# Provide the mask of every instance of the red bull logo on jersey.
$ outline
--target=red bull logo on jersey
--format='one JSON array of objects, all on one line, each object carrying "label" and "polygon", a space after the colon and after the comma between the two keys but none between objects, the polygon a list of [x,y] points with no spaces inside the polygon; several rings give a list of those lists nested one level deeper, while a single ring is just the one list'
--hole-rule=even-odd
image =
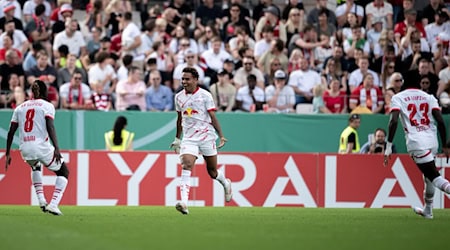
[{"label": "red bull logo on jersey", "polygon": [[193,109],[190,107],[188,107],[183,113],[183,115],[186,115],[190,117],[194,114],[199,114],[199,112],[197,110]]}]

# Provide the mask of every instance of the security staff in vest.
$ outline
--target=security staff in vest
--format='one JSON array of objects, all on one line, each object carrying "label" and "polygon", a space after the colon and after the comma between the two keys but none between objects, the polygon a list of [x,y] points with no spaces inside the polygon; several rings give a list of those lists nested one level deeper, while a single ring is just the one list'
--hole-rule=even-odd
[{"label": "security staff in vest", "polygon": [[132,151],[132,144],[134,137],[134,133],[124,130],[127,124],[127,120],[124,116],[120,116],[116,119],[113,130],[105,133],[105,139],[106,149],[110,151]]},{"label": "security staff in vest", "polygon": [[349,118],[349,126],[342,131],[340,138],[339,153],[344,154],[359,153],[360,149],[359,137],[358,136],[357,129],[359,128],[361,120],[360,119],[360,115],[356,114],[352,114]]}]

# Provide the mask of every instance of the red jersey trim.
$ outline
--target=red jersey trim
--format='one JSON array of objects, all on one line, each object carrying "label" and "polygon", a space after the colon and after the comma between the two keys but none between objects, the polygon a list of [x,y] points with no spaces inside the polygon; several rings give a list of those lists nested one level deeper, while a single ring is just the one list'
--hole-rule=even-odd
[{"label": "red jersey trim", "polygon": [[429,151],[425,154],[421,156],[415,156],[415,158],[423,158],[429,155],[430,153],[431,155],[431,150],[427,150]]},{"label": "red jersey trim", "polygon": [[209,112],[210,111],[217,111],[217,108],[214,108],[206,110]]},{"label": "red jersey trim", "polygon": [[47,115],[44,117],[49,118],[53,120],[55,118],[53,116]]}]

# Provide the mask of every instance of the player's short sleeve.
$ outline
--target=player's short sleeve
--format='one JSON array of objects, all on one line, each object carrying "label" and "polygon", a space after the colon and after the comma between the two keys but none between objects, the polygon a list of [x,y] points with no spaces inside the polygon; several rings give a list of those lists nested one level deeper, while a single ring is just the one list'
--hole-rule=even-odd
[{"label": "player's short sleeve", "polygon": [[49,118],[54,119],[55,115],[55,110],[54,106],[50,103],[46,103],[46,105],[44,105],[44,116]]},{"label": "player's short sleeve", "polygon": [[430,107],[430,109],[440,109],[440,107],[437,100],[433,95],[429,95],[429,102],[428,100]]},{"label": "player's short sleeve", "polygon": [[205,91],[204,93],[205,103],[206,110],[210,111],[211,110],[216,110],[216,107],[213,99],[211,94],[210,93]]},{"label": "player's short sleeve", "polygon": [[179,99],[179,93],[175,95],[174,101],[175,109],[176,111],[181,112],[181,108],[177,100]]},{"label": "player's short sleeve", "polygon": [[391,100],[391,110],[399,110],[401,109],[401,105],[399,96],[395,95],[394,95]]},{"label": "player's short sleeve", "polygon": [[11,120],[11,122],[18,123],[18,112],[19,108],[16,108],[13,113]]}]

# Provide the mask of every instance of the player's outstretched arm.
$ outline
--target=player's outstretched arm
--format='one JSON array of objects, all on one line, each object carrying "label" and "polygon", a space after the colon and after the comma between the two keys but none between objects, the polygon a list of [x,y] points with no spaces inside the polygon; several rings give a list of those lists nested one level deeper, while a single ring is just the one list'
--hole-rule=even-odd
[{"label": "player's outstretched arm", "polygon": [[18,123],[14,122],[11,122],[7,137],[6,152],[5,171],[7,171],[8,167],[9,166],[11,162],[11,158],[10,154],[11,146],[13,141],[14,135],[18,127]]},{"label": "player's outstretched arm", "polygon": [[51,141],[55,149],[54,154],[56,163],[60,163],[61,159],[61,155],[59,150],[59,146],[56,135],[56,131],[54,126],[54,122],[52,118],[46,117],[46,125],[47,131],[49,135]]}]

